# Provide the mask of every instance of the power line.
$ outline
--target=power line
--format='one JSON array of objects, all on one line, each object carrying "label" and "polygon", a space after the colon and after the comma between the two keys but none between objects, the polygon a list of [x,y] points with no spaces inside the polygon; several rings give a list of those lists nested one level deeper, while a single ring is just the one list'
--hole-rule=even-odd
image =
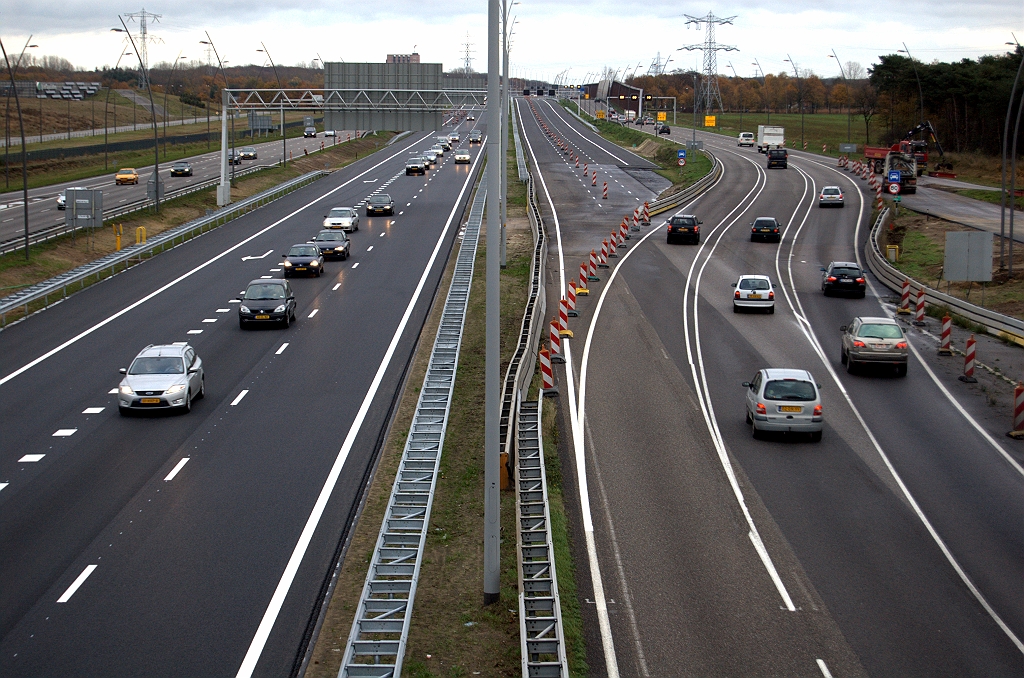
[{"label": "power line", "polygon": [[129,21],[139,20],[140,31],[137,37],[137,44],[139,52],[139,56],[143,66],[140,76],[139,83],[140,87],[145,88],[148,84],[146,80],[149,69],[148,54],[148,43],[163,43],[163,40],[148,33],[148,22],[158,23],[162,17],[161,15],[148,12],[143,8],[140,12],[134,13],[128,13],[124,15]]},{"label": "power line", "polygon": [[476,51],[472,49],[473,45],[469,40],[470,34],[467,30],[466,41],[463,45],[464,49],[463,63],[464,71],[466,74],[473,72],[472,67],[472,54]]},{"label": "power line", "polygon": [[719,18],[710,13],[705,17],[696,17],[689,15],[684,15],[688,20],[686,25],[695,24],[699,31],[703,23],[708,27],[704,43],[684,46],[678,50],[703,50],[703,75],[699,93],[695,93],[695,108],[707,113],[713,110],[724,111],[717,75],[717,51],[738,51],[737,47],[718,44],[715,39],[715,26],[720,25],[731,24],[736,17]]}]

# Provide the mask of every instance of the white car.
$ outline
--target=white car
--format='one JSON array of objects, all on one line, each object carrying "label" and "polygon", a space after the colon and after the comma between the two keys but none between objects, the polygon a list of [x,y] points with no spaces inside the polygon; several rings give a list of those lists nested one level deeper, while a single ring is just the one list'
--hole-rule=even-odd
[{"label": "white car", "polygon": [[334,130],[325,130],[324,135],[326,137],[335,137],[336,135],[336,131]]},{"label": "white car", "polygon": [[819,207],[833,206],[844,207],[844,195],[840,187],[836,186],[824,186],[819,196]]},{"label": "white car", "polygon": [[66,206],[66,190],[89,190],[82,187],[72,187],[72,188],[63,190],[57,195],[56,200],[58,210],[65,210]]},{"label": "white car", "polygon": [[453,132],[449,134],[449,138],[450,142],[454,144],[459,142],[460,140],[460,136],[457,132]]},{"label": "white car", "polygon": [[419,154],[428,164],[431,167],[435,165],[437,160],[437,153],[429,149]]},{"label": "white car", "polygon": [[746,132],[742,132],[738,135],[737,146],[746,146],[753,147],[755,142],[755,138],[753,133]]},{"label": "white car", "polygon": [[340,229],[346,232],[358,231],[359,215],[356,209],[347,207],[334,207],[330,211],[324,218],[322,225],[323,229]]},{"label": "white car", "polygon": [[465,163],[471,163],[471,157],[469,151],[461,149],[455,152],[454,160],[456,164]]},{"label": "white car", "polygon": [[819,386],[809,372],[801,369],[761,369],[750,382],[743,382],[746,392],[746,423],[751,426],[753,438],[760,438],[763,432],[785,432],[808,433],[812,442],[821,441],[823,425],[823,414]]},{"label": "white car", "polygon": [[193,400],[205,397],[205,384],[203,363],[193,348],[186,342],[164,345],[149,345],[139,353],[128,368],[121,368],[120,373],[124,376],[118,388],[118,408],[122,416],[145,410],[176,410],[180,412],[190,412]]},{"label": "white car", "polygon": [[428,149],[432,152],[437,156],[440,157],[444,155],[445,149],[439,144],[437,144]]},{"label": "white car", "polygon": [[762,309],[769,314],[774,314],[775,302],[774,287],[769,277],[764,275],[741,275],[736,283],[731,284],[734,289],[733,302],[733,311],[737,313],[745,309]]}]

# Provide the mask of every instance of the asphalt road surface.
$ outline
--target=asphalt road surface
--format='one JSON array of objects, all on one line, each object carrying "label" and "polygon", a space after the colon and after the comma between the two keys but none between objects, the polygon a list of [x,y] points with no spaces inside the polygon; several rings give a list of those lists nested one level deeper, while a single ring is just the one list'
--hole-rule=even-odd
[{"label": "asphalt road surface", "polygon": [[[29,193],[29,219],[30,233],[65,222],[65,212],[57,208],[56,198],[65,189],[71,187],[103,190],[104,208],[109,210],[147,197],[147,181],[152,175],[152,165],[136,167],[140,182],[136,185],[115,185],[113,176],[119,167],[111,166],[110,174],[31,189]],[[215,142],[216,151],[186,158],[192,164],[193,177],[170,177],[171,162],[161,162],[160,173],[166,192],[189,186],[220,176],[220,159],[219,142]],[[23,197],[21,190],[0,194],[0,242],[23,235],[24,231]],[[251,144],[236,141],[236,149],[250,144],[257,149],[257,160],[243,160],[241,164],[233,166],[236,171],[254,165],[272,165],[279,162],[283,152],[281,138],[274,141]],[[320,133],[317,138],[296,138],[287,140],[287,149],[291,157],[319,151],[322,142],[328,148],[335,140]],[[345,140],[348,132],[339,132],[338,143]],[[15,179],[20,182],[20,174]]]},{"label": "asphalt road surface", "polygon": [[[405,176],[405,159],[433,144],[430,134],[417,133],[332,175],[93,287],[0,332],[0,422],[0,663],[3,676],[288,675],[297,667],[323,597],[323,588],[369,476],[397,394],[469,200],[483,145],[471,145],[472,164],[455,165],[450,154],[425,176]],[[370,195],[384,192],[394,197],[395,217],[362,217],[348,261],[327,261],[324,277],[292,280],[298,303],[297,322],[289,328],[239,329],[235,299],[252,279],[281,276],[280,257],[291,245],[313,238],[330,206],[360,205]],[[189,341],[206,364],[206,396],[183,416],[118,417],[115,392],[122,368],[147,344]]]},{"label": "asphalt road surface", "polygon": [[[935,372],[934,342],[911,332],[914,353],[905,379],[878,370],[850,376],[839,362],[839,327],[855,317],[891,314],[888,291],[873,278],[866,299],[824,298],[818,269],[833,260],[862,260],[872,200],[853,179],[810,155],[790,151],[789,169],[766,171],[764,157],[716,135],[698,135],[724,166],[724,177],[704,195],[680,210],[703,219],[701,245],[667,245],[663,217],[640,231],[577,303],[580,317],[571,319],[565,366],[556,368],[562,465],[572,498],[573,545],[591,669],[598,675],[1018,676],[1024,673],[1024,488],[1024,447],[1004,437],[1009,411],[1002,427],[985,412],[986,404],[953,378]],[[538,191],[551,239],[547,301],[556,305],[565,281],[637,201],[651,199],[659,188],[636,169],[645,164],[623,149],[609,148],[553,101],[533,97],[515,102],[541,179]],[[820,444],[793,435],[754,440],[744,418],[744,382],[765,366],[809,369],[821,386],[826,426]],[[733,313],[731,284],[743,273],[769,274],[776,286],[776,314]],[[599,164],[599,184],[607,177],[615,188],[604,201],[541,129],[537,117],[578,155]],[[784,224],[782,243],[750,242],[749,225],[756,216],[774,216]],[[818,209],[817,192],[830,183],[845,187],[845,209]]]}]

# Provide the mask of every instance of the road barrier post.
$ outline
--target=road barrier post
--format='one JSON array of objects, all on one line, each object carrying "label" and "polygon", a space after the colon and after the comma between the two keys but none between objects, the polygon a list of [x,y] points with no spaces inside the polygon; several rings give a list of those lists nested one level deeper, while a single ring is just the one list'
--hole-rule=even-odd
[{"label": "road barrier post", "polygon": [[601,250],[598,261],[598,266],[601,268],[609,268],[609,264],[607,263],[609,250],[607,238],[602,241]]},{"label": "road barrier post", "polygon": [[578,157],[575,160],[575,167],[578,168],[579,168],[580,165]]},{"label": "road barrier post", "polygon": [[[624,217],[620,225],[620,233],[625,240],[630,240],[631,236],[629,232],[628,223],[628,217]],[[625,247],[625,245],[622,246]]]},{"label": "road barrier post", "polygon": [[592,186],[597,186],[597,174],[595,170],[592,175]]},{"label": "road barrier post", "polygon": [[550,353],[548,349],[542,348],[539,352],[539,359],[542,377],[542,387],[544,396],[556,396],[558,393],[554,385],[554,380]]},{"label": "road barrier post", "polygon": [[607,199],[608,197],[608,183],[604,181],[602,195],[602,199]]},{"label": "road barrier post", "polygon": [[902,286],[902,290],[900,306],[897,310],[897,314],[905,314],[909,315],[911,313],[910,308],[910,284],[909,279],[905,278]]},{"label": "road barrier post", "polygon": [[578,313],[576,310],[576,285],[574,280],[570,279],[566,285],[566,299],[568,303],[568,316],[573,317],[577,317]]},{"label": "road barrier post", "polygon": [[146,242],[147,235],[146,228],[142,226],[136,227],[136,245],[141,244]]},{"label": "road barrier post", "polygon": [[557,317],[553,317],[549,327],[549,344],[552,363],[561,364],[565,362],[564,358],[561,354],[560,341],[559,325]]},{"label": "road barrier post", "polygon": [[615,231],[612,231],[608,240],[609,246],[608,258],[617,258],[616,233]]},{"label": "road barrier post", "polygon": [[632,218],[632,222],[631,231],[637,232],[640,231],[639,222],[639,213],[638,215],[639,210],[635,208]]},{"label": "road barrier post", "polygon": [[568,304],[567,299],[564,297],[560,299],[559,308],[559,337],[573,337],[572,331],[568,329]]},{"label": "road barrier post", "polygon": [[1024,435],[1024,385],[1019,380],[1014,391],[1013,428],[1011,435],[1015,433]]},{"label": "road barrier post", "polygon": [[595,250],[592,249],[590,255],[588,271],[587,277],[589,281],[599,281],[600,279],[597,275],[597,256]]},{"label": "road barrier post", "polygon": [[952,355],[950,342],[951,326],[951,319],[948,314],[943,316],[942,321],[942,327],[940,345],[938,352],[939,355],[949,356]]},{"label": "road barrier post", "polygon": [[588,163],[585,162],[584,165],[584,175],[586,176],[589,172],[588,167]]},{"label": "road barrier post", "polygon": [[977,379],[973,376],[975,367],[975,343],[974,334],[972,333],[966,344],[964,364],[964,373],[959,378],[959,380],[968,383],[976,383]]},{"label": "road barrier post", "polygon": [[580,274],[579,278],[580,284],[577,290],[577,294],[585,296],[589,296],[589,291],[587,282],[588,280],[587,262],[582,262],[580,266]]},{"label": "road barrier post", "polygon": [[925,312],[925,294],[924,289],[922,286],[918,291],[916,306],[915,318],[913,322],[914,326],[922,326],[926,323],[924,322]]}]

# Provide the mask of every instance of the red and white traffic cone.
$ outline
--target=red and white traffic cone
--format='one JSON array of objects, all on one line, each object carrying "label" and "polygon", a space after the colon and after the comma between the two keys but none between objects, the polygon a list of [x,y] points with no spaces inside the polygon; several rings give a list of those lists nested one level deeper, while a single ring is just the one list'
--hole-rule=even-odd
[{"label": "red and white traffic cone", "polygon": [[589,281],[599,281],[600,279],[597,275],[597,256],[595,250],[592,249],[590,255],[588,271],[588,277],[587,275]]},{"label": "red and white traffic cone", "polygon": [[822,149],[822,153],[825,154],[827,153],[827,144],[823,144]]},{"label": "red and white traffic cone", "polygon": [[608,197],[608,184],[609,183],[605,182],[603,184],[602,199],[607,199]]},{"label": "red and white traffic cone", "polygon": [[902,314],[910,314],[910,286],[909,279],[905,279],[902,286],[901,300],[899,308],[897,309],[897,313]]},{"label": "red and white traffic cone", "polygon": [[925,312],[925,295],[924,288],[922,287],[918,290],[916,306],[915,317],[913,324],[917,326],[922,326],[926,323],[924,322]]},{"label": "red and white traffic cone", "polygon": [[588,280],[587,262],[582,262],[580,266],[579,285],[577,289],[577,294],[587,296],[589,295]]},{"label": "red and white traffic cone", "polygon": [[951,319],[948,314],[943,316],[942,321],[942,329],[938,354],[947,356],[952,355],[950,333],[951,335]]},{"label": "red and white traffic cone", "polygon": [[575,280],[571,279],[567,282],[566,287],[567,313],[569,317],[577,317],[578,313],[576,310],[576,287]]},{"label": "red and white traffic cone", "polygon": [[628,222],[628,217],[624,217],[620,225],[620,232],[626,240],[632,239],[629,233]]},{"label": "red and white traffic cone", "polygon": [[580,165],[578,157],[575,160],[575,167],[578,168],[579,168]]},{"label": "red and white traffic cone", "polygon": [[609,250],[608,254],[609,258],[617,258],[616,233],[615,231],[612,231],[608,240],[609,245],[608,246]]},{"label": "red and white traffic cone", "polygon": [[634,210],[632,218],[632,223],[631,230],[635,232],[640,231],[638,210]]},{"label": "red and white traffic cone", "polygon": [[542,388],[545,396],[552,395],[557,395],[557,390],[555,390],[553,373],[551,361],[551,355],[548,349],[542,348],[539,352],[539,356],[540,368],[542,376]]},{"label": "red and white traffic cone", "polygon": [[625,248],[626,246],[624,242],[624,238],[621,230],[613,233],[616,239],[616,246],[619,248]]},{"label": "red and white traffic cone", "polygon": [[1018,433],[1024,431],[1024,385],[1019,381],[1015,388],[1014,393],[1013,428],[1013,432]]},{"label": "red and white traffic cone", "polygon": [[645,201],[643,206],[642,213],[642,221],[643,225],[650,225],[650,219],[649,204]]},{"label": "red and white traffic cone", "polygon": [[564,357],[561,354],[559,325],[557,317],[553,317],[549,327],[549,342],[551,358],[552,363],[565,363]]},{"label": "red and white traffic cone", "polygon": [[572,331],[568,329],[568,300],[564,297],[560,299],[559,308],[559,337],[573,337]]},{"label": "red and white traffic cone", "polygon": [[592,175],[592,186],[597,186],[597,174],[595,170]]},{"label": "red and white traffic cone", "polygon": [[608,256],[608,242],[606,238],[602,243],[601,250],[598,261],[598,266],[601,268],[610,268],[607,262]]},{"label": "red and white traffic cone", "polygon": [[588,163],[585,162],[584,165],[584,175],[587,175],[589,172],[588,167]]},{"label": "red and white traffic cone", "polygon": [[977,379],[974,377],[975,359],[975,341],[974,336],[973,333],[967,341],[965,350],[964,369],[964,373],[958,379],[966,383],[976,383]]}]

